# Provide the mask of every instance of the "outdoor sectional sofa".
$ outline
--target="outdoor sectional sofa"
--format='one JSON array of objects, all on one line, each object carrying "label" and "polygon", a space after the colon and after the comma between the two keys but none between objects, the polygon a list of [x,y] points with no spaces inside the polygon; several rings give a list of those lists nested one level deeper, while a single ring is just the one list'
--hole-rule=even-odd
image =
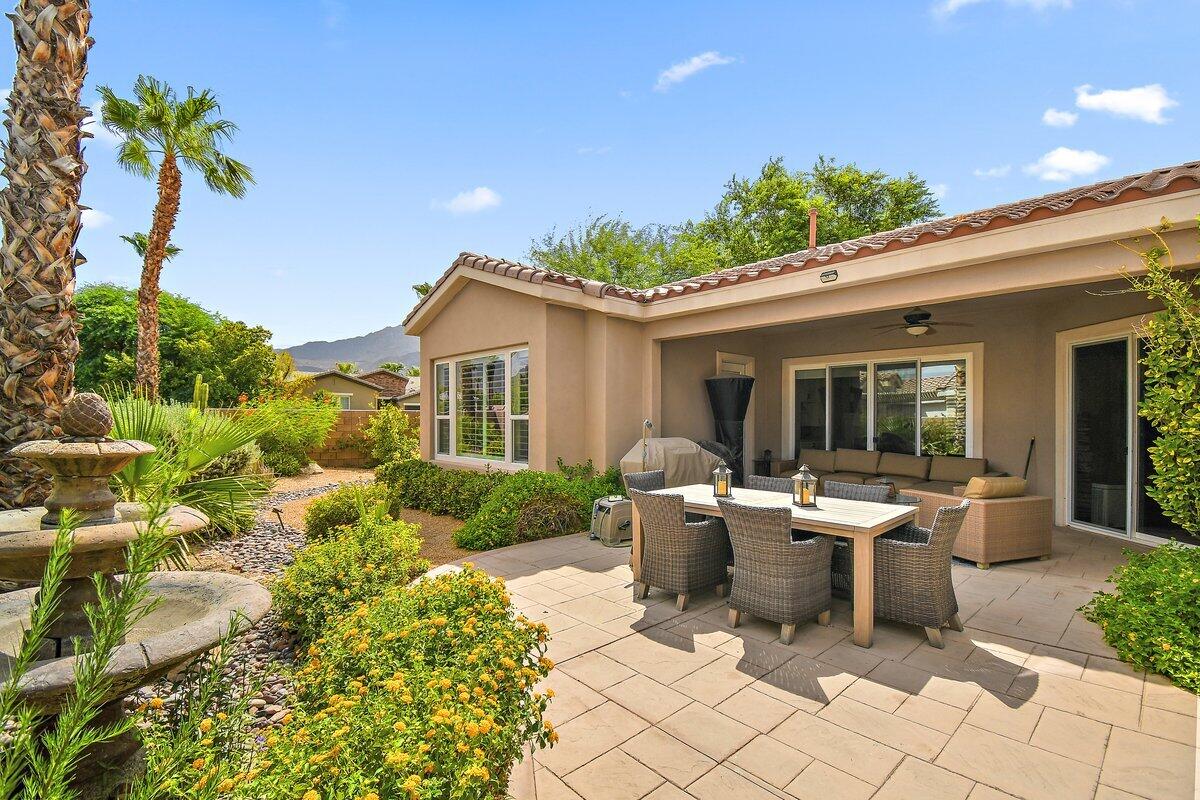
[{"label": "outdoor sectional sofa", "polygon": [[819,491],[826,480],[844,483],[891,483],[899,492],[914,489],[953,495],[953,487],[964,485],[973,477],[1004,476],[1004,472],[988,471],[987,459],[950,456],[920,456],[874,451],[839,448],[833,451],[802,448],[798,459],[776,462],[776,475],[789,476],[805,463],[819,480]]},{"label": "outdoor sectional sofa", "polygon": [[[917,524],[928,528],[940,507],[957,506],[965,496],[971,499],[971,505],[955,543],[953,556],[973,562],[985,570],[993,563],[1034,557],[1045,558],[1051,554],[1052,498],[1028,495],[989,498],[985,479],[1005,477],[1006,473],[988,470],[987,459],[949,456],[919,456],[840,448],[834,451],[802,449],[799,459],[775,462],[774,474],[789,477],[804,463],[819,480],[818,494],[822,494],[825,480],[846,483],[891,483],[897,491],[921,499]],[[972,478],[984,478],[982,496],[966,490]]]}]

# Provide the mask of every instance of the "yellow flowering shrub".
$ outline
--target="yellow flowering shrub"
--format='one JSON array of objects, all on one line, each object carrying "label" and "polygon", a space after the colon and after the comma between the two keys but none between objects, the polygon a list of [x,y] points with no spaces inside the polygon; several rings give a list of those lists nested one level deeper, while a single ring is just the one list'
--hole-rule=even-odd
[{"label": "yellow flowering shrub", "polygon": [[232,786],[228,796],[242,798],[406,798],[412,800],[443,798],[491,800],[504,795],[510,767],[527,741],[542,747],[553,743],[558,736],[542,716],[549,698],[533,688],[554,666],[544,657],[548,629],[512,613],[503,584],[472,568],[423,580],[410,587],[398,586],[362,602],[331,625],[306,651],[307,659],[297,671],[293,718],[272,735],[259,761],[261,772]]},{"label": "yellow flowering shrub", "polygon": [[305,642],[313,641],[322,634],[326,624],[394,585],[405,583],[428,569],[428,562],[418,557],[421,539],[418,526],[390,519],[381,505],[370,510],[354,525],[338,529],[333,538],[313,543],[297,553],[294,561],[272,586],[273,608],[278,612],[285,627],[294,632]]}]

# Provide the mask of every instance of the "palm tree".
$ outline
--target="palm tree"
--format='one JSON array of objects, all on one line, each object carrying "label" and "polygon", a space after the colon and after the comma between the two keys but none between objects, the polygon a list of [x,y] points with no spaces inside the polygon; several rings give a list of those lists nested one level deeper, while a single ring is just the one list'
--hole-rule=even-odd
[{"label": "palm tree", "polygon": [[386,361],[379,364],[379,368],[400,374],[405,367],[402,363],[393,361]]},{"label": "palm tree", "polygon": [[169,241],[179,212],[182,186],[181,164],[202,174],[208,188],[215,192],[241,198],[253,180],[250,168],[222,152],[222,144],[231,140],[238,127],[232,122],[217,117],[221,110],[215,95],[207,89],[198,93],[189,86],[186,98],[180,100],[172,88],[152,77],[140,76],[134,86],[134,100],[120,98],[108,87],[99,87],[104,126],[124,139],[118,151],[118,163],[128,171],[150,179],[157,176],[158,196],[147,240],[138,298],[138,341],[136,357],[135,384],[139,392],[151,398],[157,394],[159,381],[158,310],[161,271],[169,253]]},{"label": "palm tree", "polygon": [[338,362],[334,365],[337,372],[348,375],[354,375],[360,372],[357,362],[344,361],[346,362]]},{"label": "palm tree", "polygon": [[4,124],[8,133],[3,152],[5,186],[0,191],[0,222],[3,228],[0,265],[0,505],[7,508],[39,504],[49,490],[49,476],[26,461],[6,454],[18,442],[60,435],[57,423],[62,406],[72,391],[75,359],[79,351],[73,298],[77,266],[85,262],[74,247],[81,228],[80,190],[86,166],[83,160],[81,123],[91,114],[80,103],[90,45],[90,0],[53,4],[40,0],[18,0],[14,13],[7,14],[14,26],[16,69]]},{"label": "palm tree", "polygon": [[[149,248],[149,238],[145,233],[139,232],[135,232],[131,235],[121,235],[120,238],[129,244],[143,260]],[[172,244],[168,243],[165,250],[164,257],[164,261],[169,261],[181,252],[181,249]]]}]

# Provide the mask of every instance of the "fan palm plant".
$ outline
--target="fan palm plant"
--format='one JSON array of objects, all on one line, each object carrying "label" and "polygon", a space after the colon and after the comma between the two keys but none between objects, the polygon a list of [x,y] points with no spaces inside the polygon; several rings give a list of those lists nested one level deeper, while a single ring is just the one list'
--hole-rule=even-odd
[{"label": "fan palm plant", "polygon": [[137,389],[151,398],[157,395],[159,381],[158,324],[158,300],[162,267],[169,256],[169,242],[179,212],[183,179],[181,165],[200,173],[210,190],[238,198],[243,197],[254,178],[249,167],[225,154],[222,149],[238,128],[233,122],[219,118],[220,108],[215,95],[207,89],[198,93],[189,86],[186,98],[180,99],[174,89],[152,77],[141,76],[136,80],[133,100],[120,98],[107,86],[99,87],[104,127],[123,139],[118,152],[118,163],[128,171],[150,179],[157,177],[157,200],[146,244],[138,298],[138,338],[135,380]]},{"label": "fan palm plant", "polygon": [[[251,444],[274,423],[267,417],[231,415],[205,410],[194,405],[158,402],[136,393],[122,393],[109,399],[114,419],[113,437],[140,440],[156,445],[156,452],[140,456],[116,475],[117,492],[123,500],[148,502],[160,499],[163,492],[172,491],[176,500],[204,512],[218,528],[232,532],[240,531],[253,523],[258,504],[269,491],[273,480],[271,476],[262,474],[223,474],[205,478],[215,461]],[[186,477],[181,481],[169,479],[181,473]]]},{"label": "fan palm plant", "polygon": [[[131,245],[139,257],[144,260],[149,247],[149,238],[146,233],[139,232],[135,232],[130,235],[120,235],[121,239]],[[181,252],[180,248],[172,244],[168,243],[164,253],[164,261],[169,261]]]},{"label": "fan palm plant", "polygon": [[0,207],[3,238],[0,254],[0,438],[0,508],[39,504],[49,491],[49,475],[22,458],[6,455],[15,443],[58,435],[57,420],[73,384],[74,362],[79,350],[73,301],[76,267],[84,261],[74,247],[81,228],[80,190],[86,167],[82,157],[82,123],[90,114],[80,103],[91,39],[88,33],[91,16],[89,0],[50,4],[40,0],[19,0],[9,17],[14,25],[16,69],[8,99]]}]

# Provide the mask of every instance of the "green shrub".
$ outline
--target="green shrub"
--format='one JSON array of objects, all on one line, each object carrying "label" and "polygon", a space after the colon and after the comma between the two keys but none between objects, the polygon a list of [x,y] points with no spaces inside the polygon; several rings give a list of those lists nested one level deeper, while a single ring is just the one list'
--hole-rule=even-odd
[{"label": "green shrub", "polygon": [[420,459],[405,459],[387,463],[376,470],[377,480],[388,484],[393,508],[403,507],[421,510],[432,514],[453,516],[465,520],[473,516],[493,490],[509,479],[509,473],[489,470],[478,471],[445,469]]},{"label": "green shrub", "polygon": [[1139,668],[1159,673],[1171,679],[1176,685],[1195,693],[1200,693],[1200,548],[1188,548],[1173,541],[1146,552],[1124,551],[1129,560],[1115,569],[1110,579],[1115,585],[1114,593],[1098,592],[1082,610],[1087,618],[1101,626],[1105,641],[1116,650],[1120,658]]},{"label": "green shrub", "polygon": [[386,498],[386,487],[379,484],[364,485],[346,484],[315,499],[305,511],[304,522],[306,537],[311,541],[320,541],[328,539],[335,535],[338,528],[355,524],[359,521],[365,508],[369,509]]},{"label": "green shrub", "polygon": [[1172,225],[1164,219],[1162,226],[1153,233],[1152,248],[1138,254],[1146,271],[1142,276],[1126,275],[1133,289],[1164,305],[1164,310],[1150,317],[1139,332],[1144,349],[1139,361],[1144,369],[1144,395],[1138,407],[1139,414],[1155,428],[1155,438],[1147,453],[1153,467],[1145,493],[1159,504],[1166,516],[1188,533],[1200,537],[1200,314],[1200,277],[1175,270],[1175,260],[1162,235]]},{"label": "green shrub", "polygon": [[[574,502],[579,521],[591,514],[591,502],[584,484],[557,473],[545,473],[527,470],[513,474],[503,485],[490,495],[480,508],[454,536],[456,545],[469,549],[482,550],[510,545],[518,541],[517,520],[523,509],[530,504],[551,502],[564,505]],[[524,534],[530,538],[545,538],[527,529]],[[558,532],[546,532],[553,536]]]},{"label": "green shrub", "polygon": [[372,416],[365,429],[365,437],[374,464],[384,464],[397,459],[413,459],[419,457],[419,428],[402,409],[396,406],[387,405],[380,408],[378,412]]},{"label": "green shrub", "polygon": [[246,409],[247,416],[267,419],[270,423],[257,442],[263,453],[263,463],[278,475],[294,475],[309,463],[308,453],[322,446],[338,418],[339,410],[330,398],[275,397],[261,400],[255,405]]},{"label": "green shrub", "polygon": [[548,497],[537,497],[529,501],[518,510],[514,524],[515,542],[526,542],[578,532],[586,525],[577,497],[557,495]]},{"label": "green shrub", "polygon": [[315,641],[323,634],[328,623],[394,585],[405,583],[428,568],[428,562],[419,559],[420,538],[417,526],[391,520],[382,504],[360,510],[361,519],[351,526],[338,528],[334,537],[310,545],[298,552],[295,560],[272,587],[273,605],[285,627],[294,632],[305,642]]}]

